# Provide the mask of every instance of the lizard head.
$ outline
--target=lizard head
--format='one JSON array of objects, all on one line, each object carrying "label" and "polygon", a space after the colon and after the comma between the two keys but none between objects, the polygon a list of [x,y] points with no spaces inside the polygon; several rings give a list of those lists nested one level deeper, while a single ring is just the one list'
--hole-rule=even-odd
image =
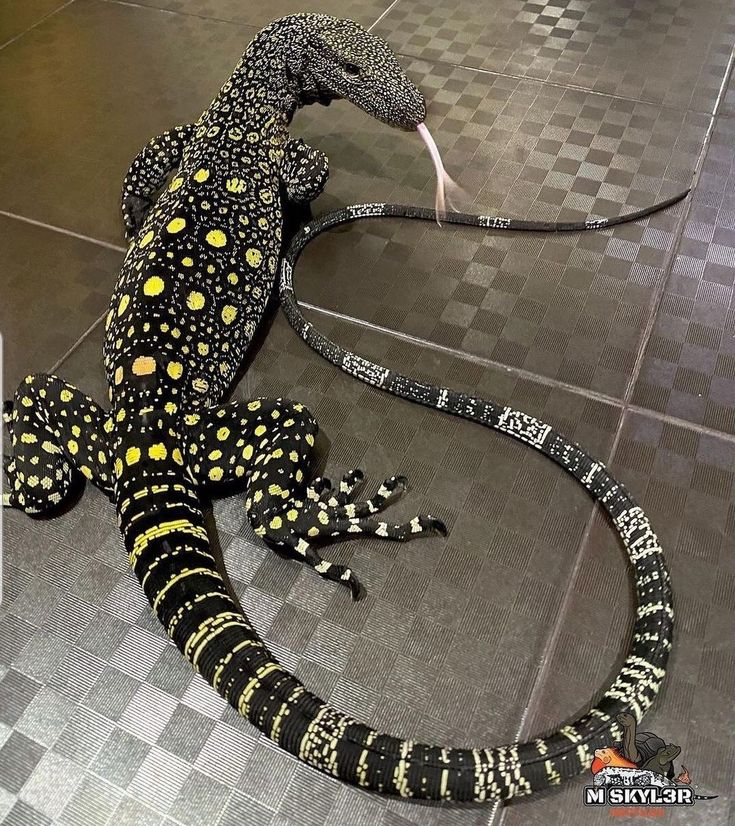
[{"label": "lizard head", "polygon": [[426,111],[424,97],[415,85],[409,80],[388,44],[353,21],[322,15],[307,15],[306,34],[298,72],[301,88],[302,103],[316,102],[327,103],[332,99],[344,99],[350,101],[368,114],[391,126],[413,131],[425,119]]}]

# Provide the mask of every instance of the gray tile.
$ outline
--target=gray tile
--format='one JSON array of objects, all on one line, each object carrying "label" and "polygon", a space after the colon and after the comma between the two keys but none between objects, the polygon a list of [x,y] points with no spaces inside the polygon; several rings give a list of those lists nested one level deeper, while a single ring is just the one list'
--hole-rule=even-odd
[{"label": "gray tile", "polygon": [[58,822],[64,826],[104,826],[115,810],[122,797],[122,792],[109,784],[95,777],[85,776],[78,788],[60,815]]},{"label": "gray tile", "polygon": [[692,197],[691,206],[632,398],[634,404],[719,431],[735,435],[735,280],[733,276],[735,259],[735,223],[732,218],[735,201],[735,154],[732,147],[735,134],[735,121],[729,117],[717,119],[698,183]]},{"label": "gray tile", "polygon": [[92,765],[93,770],[103,778],[120,787],[126,788],[132,780],[149,752],[150,746],[129,733],[119,729],[114,729],[95,758]]},{"label": "gray tile", "polygon": [[[29,373],[47,371],[105,311],[121,259],[120,254],[83,241],[0,215],[0,252],[3,262],[3,300],[0,306],[0,331],[3,335],[4,355],[3,391],[10,397],[21,379]],[[0,208],[8,209],[8,200],[0,194]],[[8,160],[5,152],[0,166]],[[0,65],[3,58],[4,50],[0,54]]]},{"label": "gray tile", "polygon": [[13,731],[8,739],[0,749],[0,784],[5,790],[17,794],[33,771],[43,755],[45,750],[43,746],[21,733]]},{"label": "gray tile", "polygon": [[[293,276],[298,296],[309,303],[439,345],[622,399],[655,298],[661,291],[683,204],[644,220],[610,230],[557,234],[487,232],[474,228],[438,227],[430,222],[373,219],[323,235],[307,248]],[[710,117],[451,66],[406,58],[407,70],[429,100],[427,123],[436,136],[447,167],[467,193],[460,207],[469,212],[549,221],[620,215],[687,189],[691,182]],[[324,110],[313,106],[298,113],[291,128],[329,155],[331,175],[326,193],[315,203],[315,213],[347,204],[379,201],[433,205],[434,185],[431,162],[417,135],[393,132],[345,102]]]},{"label": "gray tile", "polygon": [[63,6],[66,0],[6,0],[0,11],[0,49],[12,39],[20,36],[33,26],[38,24],[45,16],[52,13]]},{"label": "gray tile", "polygon": [[51,819],[34,809],[22,800],[18,800],[3,820],[4,826],[51,826]]},{"label": "gray tile", "polygon": [[324,13],[355,20],[365,26],[371,25],[390,7],[392,0],[348,0],[344,3],[337,0],[315,0],[305,8],[303,3],[293,0],[278,0],[266,6],[253,3],[244,3],[239,0],[166,0],[141,0],[141,5],[171,10],[187,14],[193,14],[205,17],[244,23],[260,28],[275,19],[290,14],[303,12]]},{"label": "gray tile", "polygon": [[649,5],[640,8],[620,0],[598,0],[580,5],[502,0],[489,7],[471,0],[450,0],[438,7],[423,0],[400,0],[376,28],[396,50],[406,54],[534,78],[667,105],[711,111],[727,68],[734,22],[730,3],[680,0],[669,6]]},{"label": "gray tile", "polygon": [[209,826],[218,816],[227,804],[231,791],[227,786],[194,770],[188,776],[181,791],[170,809],[170,815],[188,826]]},{"label": "gray tile", "polygon": [[[210,102],[256,31],[252,28],[98,0],[78,0],[0,52],[0,94],[5,112],[0,124],[0,139],[5,149],[0,164],[0,204],[6,210],[118,244],[124,244],[119,202],[122,180],[134,156],[151,137],[175,125],[195,119]],[[115,267],[105,266],[96,278],[102,295],[108,296]],[[84,31],[85,49],[77,48],[79,33]],[[61,268],[67,256],[58,255],[56,267]],[[36,257],[32,264],[40,267],[44,262]],[[60,289],[53,298],[64,300]]]}]

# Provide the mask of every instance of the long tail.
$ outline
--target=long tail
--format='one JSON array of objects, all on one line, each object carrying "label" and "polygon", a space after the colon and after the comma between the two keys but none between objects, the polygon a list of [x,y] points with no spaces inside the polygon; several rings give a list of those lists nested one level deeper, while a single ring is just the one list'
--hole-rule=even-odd
[{"label": "long tail", "polygon": [[[493,402],[444,387],[419,382],[347,351],[318,332],[302,315],[293,287],[293,268],[308,242],[326,229],[361,218],[396,216],[434,221],[434,211],[415,207],[383,204],[362,204],[332,212],[309,223],[296,234],[282,262],[279,287],[281,304],[291,325],[311,348],[348,374],[392,394],[494,428],[537,449],[569,472],[606,509],[627,551],[632,566],[637,598],[634,632],[626,660],[599,703],[586,714],[543,739],[489,749],[443,749],[397,740],[353,723],[331,709],[321,712],[320,722],[329,723],[317,739],[329,757],[326,764],[311,750],[299,756],[343,779],[376,790],[407,796],[459,800],[504,799],[537,791],[588,769],[595,750],[621,738],[622,731],[615,719],[618,713],[630,710],[639,722],[659,691],[671,647],[673,614],[670,580],[659,542],[644,512],[602,465],[539,419]],[[640,218],[683,199],[688,191],[648,208],[616,218],[578,223],[531,222],[449,213],[447,222],[509,230],[570,231],[606,227]]]},{"label": "long tail", "polygon": [[[440,222],[498,230],[538,232],[576,232],[595,229],[603,229],[638,220],[676,204],[686,198],[691,190],[687,189],[665,200],[644,208],[615,217],[566,222],[537,221],[454,212],[443,213]],[[389,217],[398,217],[436,222],[436,211],[428,208],[406,205],[379,203],[367,203],[348,206],[321,216],[307,225],[304,229],[307,234],[316,235],[334,226],[362,218]],[[288,257],[298,244],[294,237]]]}]

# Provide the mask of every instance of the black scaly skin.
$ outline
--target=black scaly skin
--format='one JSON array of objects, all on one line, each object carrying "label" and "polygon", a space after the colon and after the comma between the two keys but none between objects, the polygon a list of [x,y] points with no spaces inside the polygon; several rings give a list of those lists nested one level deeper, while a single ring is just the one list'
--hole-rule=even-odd
[{"label": "black scaly skin", "polygon": [[[451,390],[424,385],[365,361],[323,338],[301,317],[291,284],[292,267],[307,240],[329,226],[367,216],[435,217],[426,210],[379,204],[347,208],[304,227],[282,262],[280,293],[288,317],[308,343],[335,364],[363,380],[401,396],[494,427],[536,447],[573,474],[610,513],[634,564],[639,607],[631,651],[618,677],[595,710],[547,738],[493,749],[447,749],[413,743],[374,731],[325,704],[278,664],[230,597],[216,568],[205,529],[199,490],[242,481],[249,520],[267,542],[310,564],[324,577],[345,583],[357,597],[360,587],[351,571],[322,560],[313,544],[366,532],[397,540],[444,530],[439,520],[420,516],[403,525],[391,525],[373,518],[406,483],[402,477],[389,478],[371,500],[352,501],[361,473],[353,470],[334,489],[326,479],[306,482],[317,423],[302,405],[279,398],[223,403],[272,291],[280,258],[283,197],[305,203],[318,195],[327,179],[326,157],[288,135],[287,126],[297,106],[344,97],[392,126],[413,130],[425,115],[423,97],[405,76],[387,45],[355,24],[321,15],[295,15],[272,23],[255,38],[216,99],[195,124],[179,127],[149,143],[132,164],[123,189],[123,217],[132,240],[107,314],[104,353],[111,407],[109,412],[55,376],[29,375],[3,413],[12,435],[13,455],[6,468],[11,483],[2,503],[38,515],[65,503],[86,476],[113,499],[132,567],[165,629],[190,662],[235,708],[282,747],[322,771],[365,788],[406,797],[480,801],[523,795],[557,783],[589,766],[594,749],[620,734],[614,715],[627,709],[639,720],[658,692],[671,642],[672,614],[669,581],[660,548],[645,516],[603,467],[542,423],[526,415]],[[484,217],[449,215],[445,220],[487,227],[559,230],[611,225],[613,221],[570,226],[526,224]],[[173,167],[177,170],[167,190],[153,203],[154,196]]]}]

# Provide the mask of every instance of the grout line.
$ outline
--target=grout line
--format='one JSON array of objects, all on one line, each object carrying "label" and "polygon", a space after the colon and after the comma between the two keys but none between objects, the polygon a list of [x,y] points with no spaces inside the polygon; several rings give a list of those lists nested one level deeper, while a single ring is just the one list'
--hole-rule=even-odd
[{"label": "grout line", "polygon": [[376,26],[392,11],[394,7],[398,4],[399,0],[394,0],[379,16],[368,28],[367,30],[370,31]]},{"label": "grout line", "polygon": [[486,367],[505,372],[523,379],[593,399],[602,403],[619,407],[623,404],[621,400],[609,395],[572,384],[517,367],[506,365],[488,358],[459,350],[406,333],[386,327],[300,300],[299,305],[303,308],[343,321],[402,340],[423,348],[436,351]]},{"label": "grout line", "polygon": [[112,3],[117,5],[146,10],[152,12],[160,12],[171,15],[176,15],[190,17],[206,21],[225,23],[237,26],[250,28],[258,32],[258,27],[242,21],[205,15],[178,9],[173,9],[140,3],[137,3],[132,0],[100,0],[103,2]]},{"label": "grout line", "polygon": [[119,252],[126,253],[128,248],[117,245],[60,227],[53,225],[11,212],[0,209],[0,215],[51,231],[91,243],[95,245]]},{"label": "grout line", "polygon": [[624,414],[633,413],[651,418],[658,421],[685,429],[691,430],[699,435],[708,436],[724,441],[735,443],[735,434],[714,429],[698,423],[688,421],[672,415],[649,409],[639,405],[629,404],[624,408]]},{"label": "grout line", "polygon": [[[543,648],[542,661],[531,688],[527,705],[521,716],[515,739],[519,741],[527,736],[526,723],[531,715],[539,706],[540,694],[554,656],[566,613],[580,570],[596,515],[602,508],[596,501],[585,528],[554,625]],[[631,405],[631,398],[642,369],[646,349],[652,335],[672,268],[683,237],[683,233],[692,205],[691,195],[677,223],[674,243],[664,267],[665,276],[662,280],[660,291],[654,296],[646,326],[639,346],[637,358],[624,395],[621,414],[606,463],[611,464],[615,457],[622,437],[623,428],[629,413],[641,411],[649,414],[646,409]],[[727,85],[732,74],[735,55],[735,46],[731,53],[713,109],[709,115],[710,120],[695,167],[691,185],[692,195],[698,183],[713,133],[718,113]],[[506,808],[502,808],[496,825],[493,814],[487,822],[487,826],[503,826]],[[673,423],[674,417],[658,414],[654,418]],[[701,433],[713,431],[702,426],[694,427],[690,423],[689,427]],[[735,437],[727,435],[727,441],[735,441]]]},{"label": "grout line", "polygon": [[75,0],[66,0],[68,1],[44,15],[34,23],[23,31],[4,42],[0,46],[0,51],[26,34],[51,17],[55,15],[73,3]]},{"label": "grout line", "polygon": [[93,323],[55,363],[50,367],[48,372],[54,374],[64,362],[77,348],[81,344],[86,340],[89,336],[100,324],[106,316],[107,311],[104,311]]},{"label": "grout line", "polygon": [[[300,307],[358,326],[409,342],[415,345],[516,376],[521,379],[557,389],[597,401],[610,406],[623,407],[624,401],[616,397],[516,367],[503,364],[484,357],[458,350],[354,317],[303,301],[299,301]],[[735,442],[735,435],[635,404],[628,404],[630,411],[712,437]],[[127,248],[53,225],[0,209],[0,215],[122,253],[127,252]],[[88,335],[101,320],[102,316],[80,338],[75,344],[51,369],[55,370]]]},{"label": "grout line", "polygon": [[466,71],[489,75],[500,78],[506,78],[540,84],[566,90],[576,91],[609,99],[652,106],[664,110],[673,112],[710,115],[709,111],[705,109],[693,109],[688,106],[677,106],[640,98],[604,92],[580,85],[571,83],[565,83],[529,76],[477,67],[460,63],[401,52],[396,52],[400,57],[432,64],[449,66]]}]

